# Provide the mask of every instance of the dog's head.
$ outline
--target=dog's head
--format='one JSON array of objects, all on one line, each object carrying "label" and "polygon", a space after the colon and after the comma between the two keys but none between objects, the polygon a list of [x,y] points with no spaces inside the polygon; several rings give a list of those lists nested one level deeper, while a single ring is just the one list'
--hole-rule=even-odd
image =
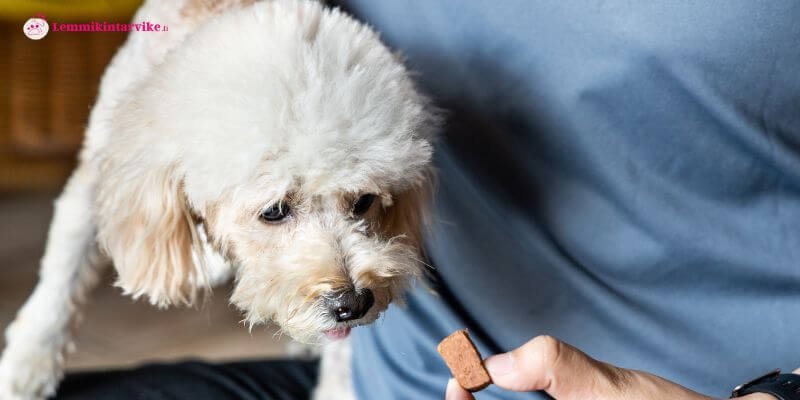
[{"label": "dog's head", "polygon": [[334,10],[325,10],[315,2],[270,1],[214,18],[180,45],[116,110],[113,124],[116,128],[98,154],[96,162],[101,172],[97,208],[100,241],[118,269],[120,286],[135,296],[147,296],[154,304],[192,303],[205,285],[203,246],[210,245],[235,266],[236,283],[232,298],[251,324],[273,321],[295,339],[307,342],[346,335],[352,326],[373,322],[422,270],[420,238],[431,181],[432,142],[437,120],[427,100],[417,93],[406,69],[369,28]]}]

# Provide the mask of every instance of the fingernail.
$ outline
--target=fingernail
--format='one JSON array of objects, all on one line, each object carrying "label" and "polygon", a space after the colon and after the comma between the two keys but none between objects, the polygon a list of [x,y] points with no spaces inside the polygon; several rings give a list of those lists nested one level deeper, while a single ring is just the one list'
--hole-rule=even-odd
[{"label": "fingernail", "polygon": [[484,365],[491,375],[504,375],[509,373],[513,371],[513,361],[511,353],[505,353],[496,355],[490,357],[485,360]]},{"label": "fingernail", "polygon": [[450,378],[448,381],[446,389],[445,400],[456,400],[458,399],[458,395],[455,387],[457,384],[455,380],[456,379]]}]

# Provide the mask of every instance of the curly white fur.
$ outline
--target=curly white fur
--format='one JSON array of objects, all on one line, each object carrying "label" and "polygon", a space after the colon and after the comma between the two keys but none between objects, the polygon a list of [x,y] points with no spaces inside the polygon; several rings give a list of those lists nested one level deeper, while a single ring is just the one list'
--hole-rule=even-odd
[{"label": "curly white fur", "polygon": [[[237,281],[231,301],[243,311],[249,324],[274,322],[287,334],[307,344],[325,342],[325,331],[372,323],[421,271],[419,237],[431,179],[430,162],[437,119],[427,100],[416,91],[407,71],[372,30],[344,14],[311,1],[279,0],[255,3],[245,0],[217,2],[148,0],[135,17],[170,25],[168,33],[133,33],[111,63],[103,79],[99,99],[92,112],[80,164],[58,201],[42,266],[41,282],[6,333],[8,344],[0,361],[0,399],[39,399],[53,393],[62,374],[65,352],[70,344],[70,331],[85,293],[95,284],[98,267],[110,258],[118,273],[117,285],[134,297],[145,297],[154,305],[191,304],[231,267]],[[371,290],[375,300],[369,312],[355,320],[338,323],[325,304],[326,294],[346,289]],[[341,341],[323,352],[322,382],[349,382],[349,378],[330,378],[331,371],[347,372],[337,362],[348,363],[349,341]],[[274,204],[292,210],[281,223],[265,223],[258,216]],[[316,391],[316,397],[350,398],[349,384]],[[361,215],[353,214],[353,204],[366,193],[379,199]]]}]

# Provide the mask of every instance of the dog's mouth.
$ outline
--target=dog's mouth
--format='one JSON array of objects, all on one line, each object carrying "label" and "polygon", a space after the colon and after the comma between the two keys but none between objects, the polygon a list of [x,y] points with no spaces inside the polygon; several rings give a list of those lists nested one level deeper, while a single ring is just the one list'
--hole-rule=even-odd
[{"label": "dog's mouth", "polygon": [[341,340],[347,338],[350,334],[352,329],[361,326],[367,325],[373,322],[377,317],[376,313],[375,316],[371,318],[363,318],[357,321],[352,321],[342,324],[331,329],[324,330],[323,333],[327,339],[332,341]]},{"label": "dog's mouth", "polygon": [[348,326],[340,327],[324,331],[325,336],[331,340],[339,340],[347,338],[351,332],[351,328]]}]

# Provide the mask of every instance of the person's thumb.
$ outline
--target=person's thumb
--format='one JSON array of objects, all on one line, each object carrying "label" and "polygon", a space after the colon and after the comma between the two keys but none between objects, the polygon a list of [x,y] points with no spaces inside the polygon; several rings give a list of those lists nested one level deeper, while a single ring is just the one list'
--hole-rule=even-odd
[{"label": "person's thumb", "polygon": [[527,391],[542,390],[560,400],[609,397],[614,398],[619,394],[619,390],[630,378],[631,372],[593,359],[571,346],[548,336],[539,336],[510,352],[489,357],[484,363],[494,383],[503,388],[515,391]]}]

